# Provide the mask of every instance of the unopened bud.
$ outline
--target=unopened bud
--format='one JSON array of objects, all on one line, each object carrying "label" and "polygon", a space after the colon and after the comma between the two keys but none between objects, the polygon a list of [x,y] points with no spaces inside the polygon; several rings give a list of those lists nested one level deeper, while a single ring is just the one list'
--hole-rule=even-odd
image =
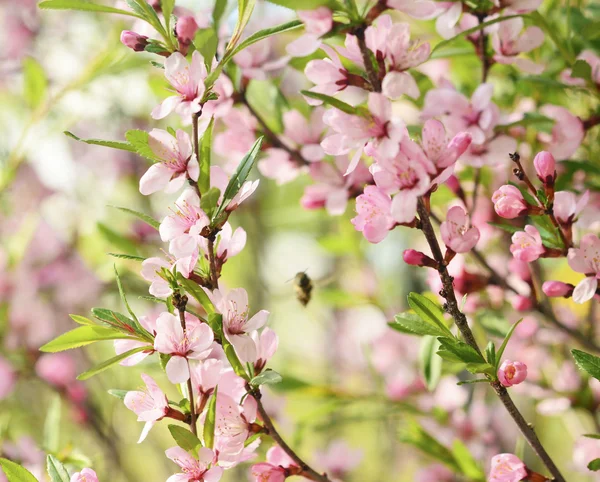
[{"label": "unopened bud", "polygon": [[144,36],[132,31],[125,30],[121,32],[120,40],[124,45],[133,50],[137,52],[144,51],[146,46],[148,45],[148,37]]}]

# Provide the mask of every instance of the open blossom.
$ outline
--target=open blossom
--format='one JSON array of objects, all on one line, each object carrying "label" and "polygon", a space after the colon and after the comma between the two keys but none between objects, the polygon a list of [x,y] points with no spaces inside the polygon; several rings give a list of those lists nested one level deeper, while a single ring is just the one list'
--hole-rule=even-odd
[{"label": "open blossom", "polygon": [[323,118],[325,111],[321,106],[313,109],[309,119],[296,110],[290,110],[283,114],[284,136],[292,141],[300,151],[303,158],[310,162],[320,161],[324,158],[325,154],[320,144],[323,133],[326,127]]},{"label": "open blossom", "polygon": [[533,11],[537,9],[541,4],[543,0],[493,0],[494,5],[498,7],[510,9],[512,12],[519,13],[525,13]]},{"label": "open blossom", "polygon": [[372,157],[376,152],[379,156],[391,158],[398,152],[400,143],[405,134],[404,123],[398,118],[393,117],[391,102],[384,95],[377,93],[370,93],[368,100],[369,113],[364,116],[349,114],[334,108],[328,110],[323,117],[324,122],[331,128],[334,133],[326,137],[321,144],[326,154],[335,155],[342,155],[347,154],[352,150],[356,150],[346,172],[347,175],[352,172],[358,164],[363,151]]},{"label": "open blossom", "polygon": [[237,450],[240,451],[244,448],[244,443],[250,434],[250,424],[256,420],[257,408],[257,401],[251,396],[246,397],[242,405],[232,398],[224,393],[218,393],[217,397],[216,410],[215,430],[216,446],[221,450],[228,452]]},{"label": "open blossom", "polygon": [[528,474],[524,463],[519,458],[512,454],[498,454],[492,458],[490,474],[489,475],[488,482],[519,482],[526,478]]},{"label": "open blossom", "polygon": [[183,472],[170,476],[166,482],[217,482],[221,479],[223,472],[223,468],[215,465],[215,453],[210,449],[202,446],[199,450],[197,458],[192,455],[180,447],[173,447],[165,451],[166,456],[180,467]]},{"label": "open blossom", "polygon": [[573,293],[573,300],[578,303],[583,303],[591,299],[594,295],[598,287],[598,279],[600,279],[600,240],[597,235],[591,234],[586,234],[581,240],[579,248],[570,248],[567,257],[569,265],[576,272],[585,274],[586,277],[578,283]]},{"label": "open blossom", "polygon": [[221,379],[224,371],[223,363],[221,360],[213,359],[207,359],[202,362],[190,368],[192,384],[197,395],[202,395],[206,396],[211,394]]},{"label": "open blossom", "polygon": [[293,469],[300,469],[294,461],[277,445],[272,447],[267,451],[266,458],[266,462],[255,464],[252,467],[250,472],[255,482],[283,482],[289,475],[297,471]]},{"label": "open blossom", "polygon": [[141,276],[147,281],[151,283],[149,290],[149,293],[154,296],[159,298],[171,296],[172,290],[168,282],[159,275],[159,274],[163,268],[170,270],[171,266],[168,262],[161,258],[157,257],[146,258],[142,263]]},{"label": "open blossom", "polygon": [[512,237],[512,243],[510,247],[510,251],[516,259],[529,263],[539,258],[545,251],[539,231],[533,225],[526,225],[523,231],[515,232]]},{"label": "open blossom", "polygon": [[305,34],[287,45],[286,49],[288,54],[294,57],[301,57],[309,55],[315,52],[321,45],[321,41],[320,37],[329,32],[333,26],[333,13],[328,7],[319,7],[313,10],[298,10],[297,13],[299,19],[304,23],[305,29]]},{"label": "open blossom", "polygon": [[269,316],[269,312],[265,310],[259,311],[249,319],[249,312],[248,293],[242,288],[236,288],[224,294],[217,290],[213,294],[217,311],[223,315],[223,331],[225,335],[234,347],[242,362],[246,362],[253,363],[256,359],[257,349],[255,343],[249,335],[252,331],[257,330],[265,325]]},{"label": "open blossom", "polygon": [[193,150],[191,141],[188,134],[182,130],[176,130],[176,138],[165,130],[154,129],[150,132],[148,142],[150,148],[159,161],[151,166],[142,177],[139,184],[140,192],[145,195],[151,194],[163,189],[167,192],[174,192],[182,188],[188,178],[197,181],[199,176],[199,165]]},{"label": "open blossom", "polygon": [[70,482],[100,482],[95,471],[89,468],[85,468],[78,472],[74,473],[71,477]]},{"label": "open blossom", "polygon": [[540,28],[535,26],[529,27],[523,31],[524,22],[521,17],[517,17],[501,22],[493,26],[492,45],[495,51],[494,60],[499,63],[506,64],[513,64],[521,70],[528,73],[535,74],[540,74],[544,71],[544,66],[536,63],[529,59],[519,55],[522,53],[528,52],[537,48],[543,44],[544,40],[544,33]]},{"label": "open blossom", "polygon": [[506,219],[513,219],[527,212],[527,204],[522,194],[518,188],[512,185],[503,185],[493,194],[492,199],[496,213],[500,216]]},{"label": "open blossom", "polygon": [[382,83],[382,91],[385,96],[394,99],[406,94],[413,98],[419,98],[419,90],[415,80],[407,71],[425,62],[430,55],[430,47],[428,43],[419,44],[418,42],[410,40],[410,25],[406,23],[393,23],[390,15],[382,15],[377,20],[376,25],[369,26],[365,32],[365,41],[368,48],[374,53],[377,60],[385,64],[387,72]]},{"label": "open blossom", "polygon": [[255,373],[259,373],[263,370],[267,363],[275,353],[278,347],[279,339],[276,333],[266,326],[259,335],[258,331],[251,332],[251,337],[256,347],[256,360],[254,361]]},{"label": "open blossom", "polygon": [[233,60],[240,69],[243,77],[250,79],[263,80],[267,80],[269,74],[279,70],[286,66],[290,58],[287,56],[278,56],[273,48],[273,43],[271,38],[267,38],[262,41],[257,42],[243,49],[234,56]]},{"label": "open blossom", "polygon": [[469,251],[476,245],[479,240],[480,234],[478,228],[470,225],[469,219],[465,210],[459,206],[454,206],[447,211],[446,220],[441,224],[440,229],[441,235],[444,242],[448,248],[457,253],[465,253]]},{"label": "open blossom", "polygon": [[214,338],[213,333],[209,326],[201,323],[189,316],[189,321],[196,321],[190,324],[186,315],[186,330],[183,329],[178,316],[165,312],[157,318],[157,332],[154,344],[154,349],[160,353],[172,355],[166,366],[166,372],[169,379],[172,383],[183,383],[191,377],[188,365],[188,359],[202,360],[208,356]]},{"label": "open blossom", "polygon": [[166,59],[164,64],[165,70],[165,76],[177,94],[166,99],[151,112],[154,119],[162,119],[174,111],[184,119],[188,120],[193,113],[199,112],[201,108],[200,103],[205,91],[204,81],[207,75],[206,67],[202,56],[198,51],[194,51],[192,55],[192,60],[190,64],[181,53],[177,52],[173,53]]},{"label": "open blossom", "polygon": [[506,387],[508,387],[519,384],[525,380],[527,376],[527,367],[524,363],[517,361],[514,362],[506,359],[500,366],[498,370],[498,380]]},{"label": "open blossom", "polygon": [[579,147],[585,136],[585,130],[581,119],[570,112],[565,107],[553,105],[544,105],[538,110],[541,114],[554,120],[555,122],[551,134],[540,132],[538,135],[539,140],[545,144],[546,150],[550,152],[556,159],[561,160],[570,158]]},{"label": "open blossom", "polygon": [[153,378],[145,374],[140,374],[146,386],[145,391],[128,391],[124,399],[124,403],[126,407],[134,412],[138,416],[138,420],[146,423],[138,441],[139,444],[144,440],[152,427],[168,413],[169,407],[168,400],[166,396],[156,383]]},{"label": "open blossom", "polygon": [[362,232],[366,239],[372,243],[377,243],[383,240],[394,226],[395,221],[391,214],[392,202],[390,196],[377,186],[366,186],[363,194],[359,195],[356,200],[356,208],[357,216],[350,220],[357,230]]},{"label": "open blossom", "polygon": [[553,210],[555,216],[558,222],[563,225],[571,224],[576,221],[579,215],[589,202],[589,191],[585,191],[578,199],[574,193],[566,191],[555,191]]}]

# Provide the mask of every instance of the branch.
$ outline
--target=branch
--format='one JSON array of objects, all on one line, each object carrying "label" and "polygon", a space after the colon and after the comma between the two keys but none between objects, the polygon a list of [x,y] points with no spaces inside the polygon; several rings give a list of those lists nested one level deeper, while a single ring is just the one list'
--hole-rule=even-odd
[{"label": "branch", "polygon": [[[192,114],[192,126],[193,134],[192,132],[193,151],[196,157],[196,162],[200,163],[199,141],[198,124],[199,118],[202,114],[202,106],[200,111]],[[190,178],[188,173],[188,182],[194,189],[199,198],[201,198],[201,194],[199,189],[198,182]]]},{"label": "branch", "polygon": [[365,27],[363,26],[355,29],[353,33],[357,38],[363,61],[369,81],[372,87],[374,92],[381,92],[382,90],[381,82],[377,73],[373,67],[373,64],[371,58],[371,52],[366,45],[365,36]]}]

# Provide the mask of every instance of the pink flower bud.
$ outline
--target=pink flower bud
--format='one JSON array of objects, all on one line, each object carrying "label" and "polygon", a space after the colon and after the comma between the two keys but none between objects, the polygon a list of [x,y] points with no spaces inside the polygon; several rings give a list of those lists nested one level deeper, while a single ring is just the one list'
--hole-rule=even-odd
[{"label": "pink flower bud", "polygon": [[518,384],[524,381],[527,376],[527,366],[521,362],[513,362],[509,360],[505,360],[499,368],[497,373],[499,381],[506,387],[510,387]]},{"label": "pink flower bud", "polygon": [[431,258],[419,251],[412,249],[408,249],[403,252],[403,258],[405,262],[409,265],[416,266],[421,266],[419,267],[427,266],[430,262]]},{"label": "pink flower bud", "polygon": [[511,185],[503,185],[493,194],[492,199],[496,213],[500,216],[507,219],[513,219],[524,214],[527,210],[527,204],[518,188]]},{"label": "pink flower bud", "polygon": [[569,298],[572,294],[574,289],[574,285],[558,281],[548,281],[543,283],[542,287],[542,291],[549,297],[564,297]]},{"label": "pink flower bud", "polygon": [[530,310],[533,306],[532,299],[526,296],[518,295],[511,300],[511,303],[514,309],[521,312]]},{"label": "pink flower bud", "polygon": [[556,176],[556,162],[552,154],[546,151],[542,151],[535,156],[534,161],[534,166],[536,170],[538,177],[544,184],[552,186],[554,183]]},{"label": "pink flower bud", "polygon": [[124,30],[121,34],[120,40],[124,45],[133,50],[137,52],[146,50],[144,49],[148,44],[148,37],[136,33],[136,32]]},{"label": "pink flower bud", "polygon": [[183,16],[178,18],[175,30],[178,40],[185,45],[189,45],[192,41],[199,27],[196,21],[193,16]]},{"label": "pink flower bud", "polygon": [[499,454],[493,457],[491,463],[491,468],[488,480],[488,482],[518,482],[524,479],[528,475],[526,467],[524,463],[519,458],[512,454],[508,454]]}]

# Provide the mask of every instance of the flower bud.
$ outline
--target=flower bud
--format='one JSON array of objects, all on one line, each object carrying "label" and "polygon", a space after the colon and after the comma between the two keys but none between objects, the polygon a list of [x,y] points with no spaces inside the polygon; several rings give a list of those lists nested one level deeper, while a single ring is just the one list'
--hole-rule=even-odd
[{"label": "flower bud", "polygon": [[533,303],[530,297],[525,296],[521,295],[516,295],[511,301],[512,307],[517,311],[521,312],[530,310],[533,306]]},{"label": "flower bud", "polygon": [[558,281],[545,281],[542,286],[542,291],[549,297],[563,297],[567,298],[571,296],[574,289],[574,285]]},{"label": "flower bud", "polygon": [[519,384],[525,380],[527,376],[527,367],[524,363],[516,361],[505,360],[498,369],[498,378],[503,386],[508,387]]},{"label": "flower bud", "polygon": [[535,156],[534,161],[534,166],[539,179],[546,185],[553,186],[556,178],[556,162],[552,154],[546,151],[542,151]]},{"label": "flower bud", "polygon": [[120,40],[124,45],[133,50],[137,52],[144,51],[146,46],[148,45],[148,37],[136,33],[136,32],[124,30],[121,34]]},{"label": "flower bud", "polygon": [[175,30],[177,38],[180,42],[185,45],[189,45],[192,41],[199,27],[196,21],[193,16],[183,16],[178,18]]},{"label": "flower bud", "polygon": [[492,199],[496,213],[501,217],[508,219],[513,219],[526,213],[528,206],[519,189],[511,185],[503,185],[493,194]]},{"label": "flower bud", "polygon": [[421,252],[413,249],[408,249],[403,252],[403,259],[408,265],[424,267],[423,266],[435,267],[436,265],[435,261],[428,256]]}]

